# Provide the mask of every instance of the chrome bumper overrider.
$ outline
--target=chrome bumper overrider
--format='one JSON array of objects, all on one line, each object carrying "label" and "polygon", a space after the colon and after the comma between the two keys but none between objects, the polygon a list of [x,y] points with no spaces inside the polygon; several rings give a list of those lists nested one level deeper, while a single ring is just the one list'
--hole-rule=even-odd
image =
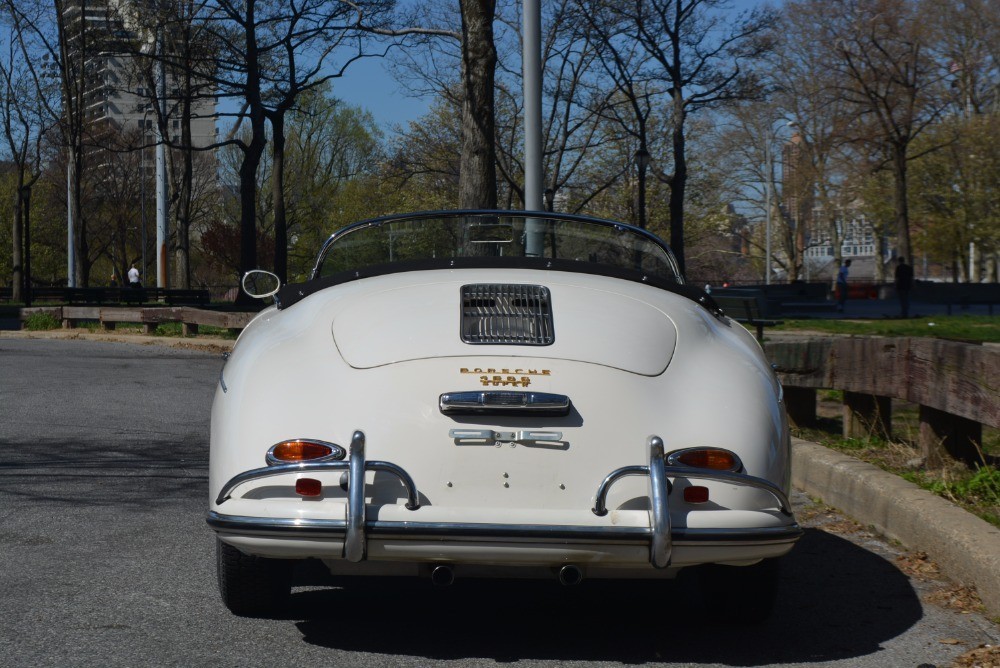
[{"label": "chrome bumper overrider", "polygon": [[781,514],[791,517],[790,503],[782,490],[766,480],[745,474],[669,465],[665,463],[663,442],[657,435],[648,438],[649,464],[624,467],[611,472],[598,487],[592,512],[599,516],[607,515],[606,500],[611,486],[624,476],[645,475],[649,479],[650,525],[643,527],[453,523],[367,520],[364,493],[365,471],[380,471],[394,474],[406,488],[407,496],[406,509],[419,509],[419,495],[414,481],[404,469],[392,463],[365,459],[365,435],[357,430],[352,437],[349,460],[280,465],[251,470],[236,476],[224,485],[216,500],[216,505],[222,505],[240,485],[251,481],[289,473],[348,471],[347,515],[345,520],[245,517],[210,511],[207,518],[208,524],[217,531],[254,535],[289,537],[333,538],[344,539],[344,558],[355,563],[365,559],[369,535],[412,538],[449,536],[459,539],[521,539],[573,541],[607,543],[644,543],[650,546],[650,562],[656,569],[670,566],[673,544],[740,544],[789,543],[798,539],[803,533],[796,523],[778,527],[725,529],[672,529],[667,501],[672,486],[667,476],[715,480],[759,489],[769,493],[777,500]]}]

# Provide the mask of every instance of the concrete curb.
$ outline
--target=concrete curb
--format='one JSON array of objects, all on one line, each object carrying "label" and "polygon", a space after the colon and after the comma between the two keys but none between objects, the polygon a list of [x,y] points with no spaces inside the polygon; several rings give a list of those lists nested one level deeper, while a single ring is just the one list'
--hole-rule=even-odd
[{"label": "concrete curb", "polygon": [[990,615],[1000,617],[1000,529],[986,522],[943,499],[875,466],[819,445],[793,438],[792,457],[792,484],[890,539],[896,540],[908,548],[922,550],[942,568],[946,575],[961,583],[974,586]]}]

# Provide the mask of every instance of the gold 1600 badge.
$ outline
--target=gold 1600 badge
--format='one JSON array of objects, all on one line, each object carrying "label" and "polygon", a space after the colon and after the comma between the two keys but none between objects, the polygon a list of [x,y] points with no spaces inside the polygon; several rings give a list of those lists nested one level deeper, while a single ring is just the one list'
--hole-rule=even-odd
[{"label": "gold 1600 badge", "polygon": [[552,371],[544,369],[528,369],[518,368],[512,369],[502,368],[498,369],[494,368],[461,368],[460,373],[478,375],[481,385],[491,387],[528,387],[532,381],[532,376],[549,376]]}]

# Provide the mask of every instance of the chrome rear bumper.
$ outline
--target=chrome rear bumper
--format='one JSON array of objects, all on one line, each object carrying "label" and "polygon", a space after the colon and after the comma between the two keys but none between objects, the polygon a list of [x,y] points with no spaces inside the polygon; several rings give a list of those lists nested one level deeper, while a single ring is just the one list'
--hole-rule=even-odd
[{"label": "chrome rear bumper", "polygon": [[366,558],[369,537],[417,539],[490,540],[522,540],[612,544],[644,544],[649,546],[649,561],[656,569],[669,567],[674,544],[695,545],[770,545],[792,543],[801,536],[802,530],[796,523],[775,527],[727,529],[705,528],[671,528],[668,499],[671,489],[670,476],[723,481],[767,491],[776,499],[780,512],[791,518],[790,503],[782,490],[766,480],[740,473],[714,471],[666,464],[662,439],[656,436],[648,437],[649,464],[624,467],[611,472],[598,487],[592,512],[600,517],[607,514],[606,501],[609,490],[617,480],[627,476],[644,475],[649,479],[650,522],[648,526],[589,526],[422,522],[367,520],[364,493],[365,471],[380,471],[395,474],[406,490],[408,510],[420,508],[418,491],[412,477],[402,468],[392,463],[365,459],[365,435],[357,430],[353,435],[348,461],[331,461],[270,466],[245,472],[233,478],[224,485],[216,500],[216,506],[225,503],[237,487],[251,481],[291,473],[346,471],[348,475],[346,519],[264,518],[229,515],[215,511],[208,512],[207,523],[218,532],[279,538],[338,539],[344,542],[343,557],[349,561],[360,562]]}]

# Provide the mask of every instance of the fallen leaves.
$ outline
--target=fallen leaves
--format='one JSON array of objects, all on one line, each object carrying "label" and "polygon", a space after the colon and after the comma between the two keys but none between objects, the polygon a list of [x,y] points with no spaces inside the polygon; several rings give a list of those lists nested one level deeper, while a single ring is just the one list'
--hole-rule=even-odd
[{"label": "fallen leaves", "polygon": [[952,668],[1000,668],[1000,646],[990,645],[980,645],[980,646],[965,653],[955,659],[951,665]]}]

